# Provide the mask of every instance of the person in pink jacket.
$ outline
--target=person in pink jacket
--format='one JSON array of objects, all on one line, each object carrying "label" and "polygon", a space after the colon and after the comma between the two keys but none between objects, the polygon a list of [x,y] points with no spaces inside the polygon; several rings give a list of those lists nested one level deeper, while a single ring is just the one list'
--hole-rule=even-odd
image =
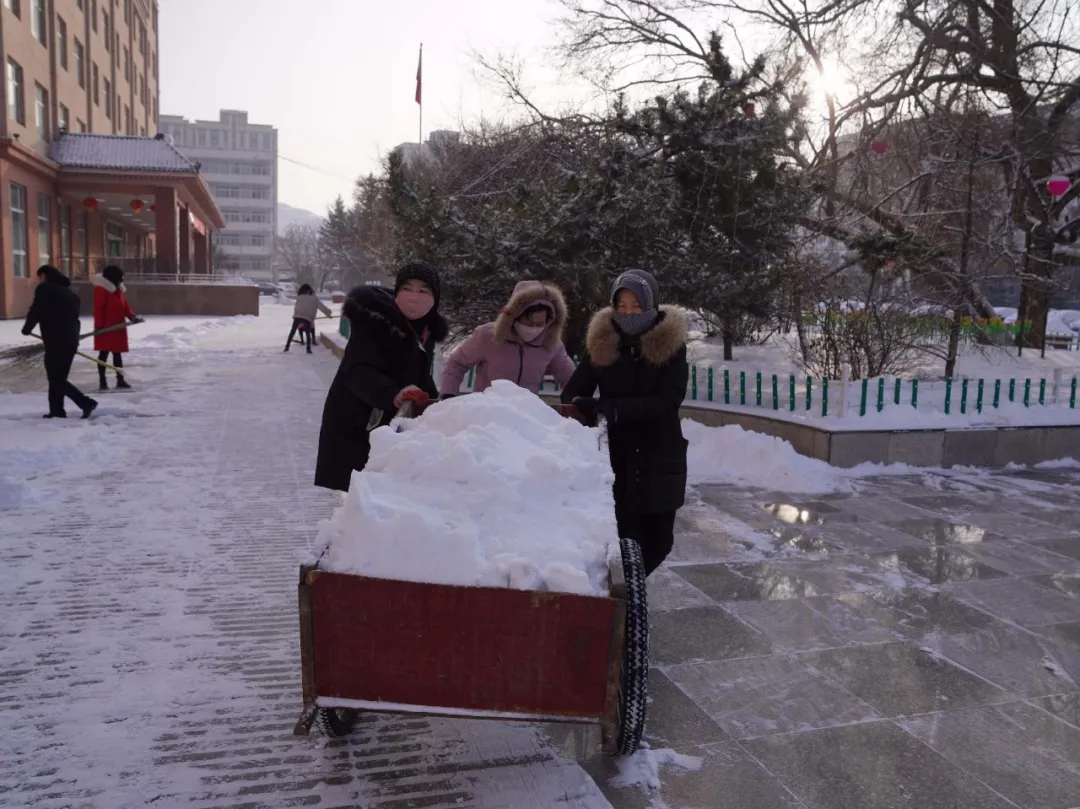
[{"label": "person in pink jacket", "polygon": [[552,284],[538,281],[522,281],[517,284],[510,299],[495,321],[478,327],[448,358],[440,380],[440,399],[459,394],[462,382],[470,368],[476,368],[474,391],[481,392],[490,386],[493,380],[507,379],[537,394],[545,375],[551,373],[559,385],[565,385],[575,369],[561,341],[568,316],[565,301],[560,290]]}]

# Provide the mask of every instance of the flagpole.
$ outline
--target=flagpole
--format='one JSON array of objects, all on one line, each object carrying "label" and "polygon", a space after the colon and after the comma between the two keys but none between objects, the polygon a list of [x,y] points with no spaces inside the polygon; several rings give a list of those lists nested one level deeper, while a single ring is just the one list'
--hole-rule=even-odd
[{"label": "flagpole", "polygon": [[[418,154],[422,154],[422,148],[423,140],[422,136],[423,128],[423,98],[422,89],[418,91],[419,116],[418,139]],[[422,55],[423,44],[421,42],[420,47],[420,53],[418,67],[418,87],[422,88]]]}]

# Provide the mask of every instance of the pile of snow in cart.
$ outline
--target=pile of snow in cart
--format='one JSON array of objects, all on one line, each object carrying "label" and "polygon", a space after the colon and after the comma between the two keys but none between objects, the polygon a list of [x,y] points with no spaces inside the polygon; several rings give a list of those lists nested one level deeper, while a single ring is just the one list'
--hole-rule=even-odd
[{"label": "pile of snow in cart", "polygon": [[507,381],[497,381],[486,392],[436,403],[415,419],[402,419],[371,434],[371,456],[365,470],[355,473],[344,504],[330,520],[321,523],[317,547],[328,548],[322,567],[327,570],[383,578],[453,585],[502,587],[599,595],[608,593],[608,560],[618,551],[610,463],[599,432],[560,415],[539,398]]}]

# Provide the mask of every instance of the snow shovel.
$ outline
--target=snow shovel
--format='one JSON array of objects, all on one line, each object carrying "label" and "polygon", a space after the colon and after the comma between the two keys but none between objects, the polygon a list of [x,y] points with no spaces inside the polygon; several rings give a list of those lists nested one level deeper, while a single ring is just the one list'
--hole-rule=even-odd
[{"label": "snow shovel", "polygon": [[[9,361],[14,365],[19,366],[34,364],[42,358],[45,352],[45,347],[43,343],[36,343],[13,347],[0,352],[0,362]],[[137,322],[117,324],[80,335],[79,340],[108,333],[132,326],[146,321],[141,320]],[[33,334],[39,340],[43,339],[38,335]]]},{"label": "snow shovel", "polygon": [[[121,376],[125,376],[127,372],[123,369],[119,369],[110,364],[82,352],[76,351],[76,355],[87,359],[109,370],[111,370]],[[30,336],[34,337],[43,342],[43,337],[33,332]],[[44,352],[44,348],[42,348],[42,352]]]}]

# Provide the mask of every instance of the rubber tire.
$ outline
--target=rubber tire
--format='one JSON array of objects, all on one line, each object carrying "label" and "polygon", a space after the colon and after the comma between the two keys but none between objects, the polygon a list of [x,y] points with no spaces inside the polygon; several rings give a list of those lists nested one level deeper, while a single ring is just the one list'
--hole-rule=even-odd
[{"label": "rubber tire", "polygon": [[638,750],[645,729],[648,691],[649,653],[649,625],[647,603],[645,567],[640,547],[633,539],[621,539],[620,544],[626,588],[626,617],[625,640],[619,691],[619,727],[615,755],[629,756]]},{"label": "rubber tire", "polygon": [[340,738],[349,735],[354,728],[358,715],[358,711],[352,709],[332,708],[319,708],[316,714],[315,723],[323,734],[332,738]]}]

